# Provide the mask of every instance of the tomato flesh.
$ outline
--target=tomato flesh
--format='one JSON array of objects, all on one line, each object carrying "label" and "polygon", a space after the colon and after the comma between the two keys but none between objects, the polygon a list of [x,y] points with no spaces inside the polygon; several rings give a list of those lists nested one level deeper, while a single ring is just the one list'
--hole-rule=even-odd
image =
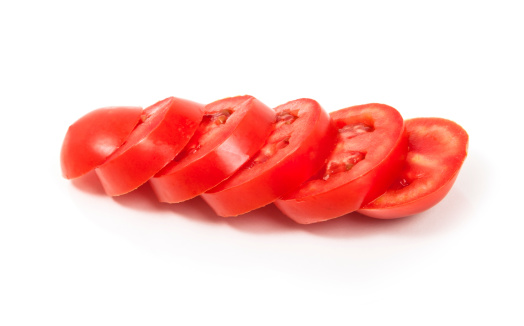
[{"label": "tomato flesh", "polygon": [[135,189],[146,182],[172,160],[185,146],[196,130],[203,116],[203,105],[179,98],[169,97],[145,109],[141,123],[136,126],[123,145],[116,150],[107,160],[104,164],[95,169],[104,189],[108,195],[113,196],[122,195]]},{"label": "tomato flesh", "polygon": [[440,118],[417,118],[406,121],[406,128],[408,135],[409,149],[404,167],[401,174],[385,193],[373,201],[362,207],[358,212],[365,215],[377,218],[387,219],[403,217],[419,213],[435,205],[443,199],[450,190],[467,155],[468,136],[464,129],[454,122]]},{"label": "tomato flesh", "polygon": [[277,116],[273,131],[260,151],[230,178],[202,195],[204,199],[215,211],[220,216],[236,216],[269,204],[284,194],[296,188],[319,170],[324,163],[327,156],[331,151],[336,137],[336,129],[330,117],[315,100],[307,99],[300,99],[278,106],[275,110]]},{"label": "tomato flesh", "polygon": [[107,107],[98,109],[92,111],[82,117],[69,127],[63,142],[60,155],[61,167],[62,173],[65,178],[70,179],[79,177],[91,171],[104,162],[116,149],[122,145],[139,121],[143,110],[139,107]]},{"label": "tomato flesh", "polygon": [[149,181],[158,199],[163,202],[174,203],[184,201],[199,195],[213,187],[229,177],[237,170],[253,155],[257,152],[264,143],[271,131],[275,120],[275,111],[251,96],[240,96],[232,98],[226,98],[207,105],[204,109],[204,117],[198,129],[188,144],[180,154],[154,177]]},{"label": "tomato flesh", "polygon": [[330,113],[338,129],[338,136],[335,147],[322,170],[296,190],[275,201],[275,205],[286,215],[298,223],[307,224],[328,220],[355,211],[384,192],[400,172],[407,150],[407,139],[405,133],[403,118],[398,111],[387,105],[371,103],[347,108]]}]

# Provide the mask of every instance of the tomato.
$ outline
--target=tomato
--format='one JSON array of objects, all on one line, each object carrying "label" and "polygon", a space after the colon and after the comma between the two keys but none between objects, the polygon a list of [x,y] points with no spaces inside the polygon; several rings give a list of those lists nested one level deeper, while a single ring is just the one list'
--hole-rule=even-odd
[{"label": "tomato", "polygon": [[215,186],[230,176],[261,148],[271,131],[275,120],[275,112],[252,96],[240,96],[216,101],[204,107],[204,117],[196,133],[180,154],[154,177],[150,179],[150,183],[159,200],[172,203],[184,201],[197,196]]},{"label": "tomato", "polygon": [[94,169],[105,161],[109,155],[113,153],[125,140],[139,121],[143,110],[139,107],[107,107],[94,110],[79,119],[69,127],[63,142],[60,155],[61,167],[62,173],[65,178],[70,179],[79,177]]},{"label": "tomato", "polygon": [[324,163],[327,156],[331,151],[336,137],[336,130],[329,116],[316,101],[309,99],[300,99],[286,103],[274,109],[277,117],[273,131],[260,151],[230,178],[202,195],[203,199],[210,205],[219,216],[235,216],[269,204],[285,193],[297,187],[320,169]]},{"label": "tomato", "polygon": [[275,202],[276,206],[286,215],[298,223],[306,224],[328,220],[354,211],[384,192],[400,172],[407,149],[407,139],[405,135],[404,122],[402,117],[398,111],[387,105],[373,103],[351,107],[330,113],[338,129],[338,136],[337,143],[326,164],[322,170],[298,189],[284,196]]},{"label": "tomato", "polygon": [[358,212],[371,217],[386,219],[398,218],[419,213],[435,205],[443,199],[449,191],[457,178],[460,169],[467,155],[468,141],[468,135],[464,129],[454,122],[440,118],[417,118],[406,121],[406,128],[409,139],[409,148],[405,165],[401,174],[385,193],[370,203],[362,207]]},{"label": "tomato", "polygon": [[137,125],[124,144],[120,147],[108,158],[106,162],[95,169],[104,189],[108,195],[113,196],[120,195],[131,191],[146,182],[172,160],[185,146],[196,130],[203,116],[203,105],[186,100],[173,97],[169,97],[145,109],[141,123]]}]

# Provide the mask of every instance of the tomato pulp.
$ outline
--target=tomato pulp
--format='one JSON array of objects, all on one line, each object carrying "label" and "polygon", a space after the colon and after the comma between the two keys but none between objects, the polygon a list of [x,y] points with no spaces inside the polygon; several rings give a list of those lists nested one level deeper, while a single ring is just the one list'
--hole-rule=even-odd
[{"label": "tomato pulp", "polygon": [[286,215],[298,223],[307,224],[328,220],[355,211],[384,192],[400,172],[407,150],[407,139],[405,131],[403,118],[397,110],[387,105],[371,103],[347,108],[330,113],[338,129],[338,136],[335,148],[329,157],[327,163],[320,172],[296,190],[276,201],[275,205]]},{"label": "tomato pulp", "polygon": [[108,158],[106,162],[95,169],[104,189],[108,195],[113,196],[120,195],[131,191],[146,182],[172,160],[185,146],[196,130],[203,116],[203,105],[186,100],[173,97],[169,97],[145,109],[140,122],[122,145]]},{"label": "tomato pulp", "polygon": [[203,199],[221,216],[232,216],[239,215],[268,204],[284,194],[296,188],[320,169],[324,163],[327,156],[331,151],[336,137],[336,129],[330,117],[315,100],[307,99],[300,99],[278,106],[275,110],[277,116],[273,131],[260,151],[230,178],[202,195]]},{"label": "tomato pulp", "polygon": [[149,181],[159,201],[173,203],[180,202],[197,196],[215,186],[230,176],[237,170],[253,155],[262,147],[271,131],[275,120],[275,111],[251,96],[238,96],[217,101],[207,105],[204,109],[204,117],[197,131],[183,151],[176,156],[177,157]]},{"label": "tomato pulp", "polygon": [[362,207],[358,212],[371,217],[386,219],[398,218],[419,213],[435,205],[443,199],[449,191],[457,178],[460,169],[467,155],[468,141],[468,135],[464,129],[454,122],[440,118],[416,118],[405,121],[409,140],[409,148],[405,165],[401,174],[385,193],[373,201]]},{"label": "tomato pulp", "polygon": [[69,127],[63,142],[60,155],[61,167],[62,173],[65,178],[70,179],[79,177],[87,173],[103,163],[116,149],[122,145],[139,121],[143,110],[139,107],[106,107],[91,111],[79,119]]}]

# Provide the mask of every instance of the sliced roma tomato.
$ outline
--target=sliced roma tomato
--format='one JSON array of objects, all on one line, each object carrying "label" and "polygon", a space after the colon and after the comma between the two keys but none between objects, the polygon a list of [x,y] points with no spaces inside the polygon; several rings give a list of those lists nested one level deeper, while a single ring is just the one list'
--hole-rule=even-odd
[{"label": "sliced roma tomato", "polygon": [[160,202],[174,203],[184,201],[199,195],[215,186],[230,176],[237,170],[253,155],[262,147],[271,131],[275,120],[275,111],[251,96],[238,96],[217,101],[207,105],[204,109],[204,117],[197,131],[183,151],[176,156],[177,157],[149,181]]},{"label": "sliced roma tomato", "polygon": [[454,122],[440,118],[417,118],[406,121],[406,128],[409,139],[409,149],[404,168],[400,176],[389,188],[385,193],[358,211],[359,213],[376,218],[389,219],[402,217],[419,213],[433,206],[442,200],[450,190],[458,175],[460,169],[467,155],[468,141],[468,135],[464,129]]},{"label": "sliced roma tomato", "polygon": [[381,104],[367,104],[347,108],[330,113],[338,129],[338,138],[336,146],[328,159],[327,163],[321,171],[298,189],[286,195],[274,203],[285,214],[298,223],[306,224],[328,220],[354,211],[383,193],[400,172],[407,150],[407,139],[405,132],[403,119],[398,111],[389,106]]},{"label": "sliced roma tomato", "polygon": [[300,99],[286,103],[274,109],[277,115],[274,130],[260,151],[230,178],[202,195],[204,199],[215,211],[219,216],[233,216],[242,214],[270,203],[285,193],[294,189],[318,171],[324,163],[327,156],[331,151],[336,137],[336,130],[329,116],[316,101],[309,99]]},{"label": "sliced roma tomato", "polygon": [[94,169],[105,161],[109,155],[113,153],[126,139],[139,121],[143,110],[139,107],[105,107],[90,112],[79,119],[69,127],[63,142],[60,155],[61,167],[62,173],[65,178],[70,179],[79,177]]},{"label": "sliced roma tomato", "polygon": [[146,182],[174,158],[188,142],[196,130],[203,116],[203,105],[179,98],[169,97],[145,109],[142,117],[142,121],[129,136],[124,144],[111,155],[104,164],[95,169],[104,189],[108,195],[113,196],[120,195],[131,191]]}]

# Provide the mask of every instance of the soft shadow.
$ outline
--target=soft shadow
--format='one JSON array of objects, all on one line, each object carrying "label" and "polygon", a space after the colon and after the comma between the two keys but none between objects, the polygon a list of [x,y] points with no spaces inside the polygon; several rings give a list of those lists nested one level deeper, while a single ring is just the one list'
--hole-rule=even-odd
[{"label": "soft shadow", "polygon": [[[130,193],[112,198],[116,203],[137,210],[145,211],[149,213],[172,211],[179,218],[185,218],[198,223],[211,224],[225,224],[242,232],[257,234],[264,234],[298,232],[305,232],[316,236],[334,238],[343,238],[366,237],[378,235],[413,236],[425,236],[439,234],[456,228],[471,216],[472,205],[486,195],[485,182],[479,185],[479,180],[475,177],[481,172],[485,175],[486,169],[478,155],[469,154],[469,161],[463,168],[455,186],[443,201],[427,211],[413,216],[390,220],[383,220],[371,218],[357,213],[353,213],[328,221],[307,225],[298,224],[285,216],[275,205],[271,204],[240,216],[225,218],[216,215],[209,205],[200,197],[176,204],[159,203],[149,183],[143,185]],[[105,196],[104,191],[95,172],[91,172],[72,181],[73,185],[79,190],[99,196]],[[164,217],[170,215],[156,214]]]},{"label": "soft shadow", "polygon": [[114,201],[121,205],[137,210],[145,211],[151,213],[166,210],[168,209],[168,204],[162,203],[158,201],[149,183],[145,183],[136,189],[130,192],[123,195],[113,197]]},{"label": "soft shadow", "polygon": [[337,218],[323,222],[305,225],[297,223],[284,215],[275,205],[271,204],[261,208],[240,216],[227,218],[225,220],[229,225],[243,232],[247,232],[256,234],[275,233],[302,232],[306,232],[317,236],[330,237],[346,237],[365,236],[374,233],[381,232],[385,232],[396,225],[401,225],[409,222],[405,219],[393,220],[380,220],[374,219],[355,213],[350,214]]},{"label": "soft shadow", "polygon": [[183,218],[201,223],[210,224],[214,224],[225,223],[225,219],[221,217],[217,216],[210,206],[199,196],[189,200],[179,203],[171,204],[167,204],[170,211],[174,213]]},{"label": "soft shadow", "polygon": [[363,237],[381,234],[394,233],[401,229],[406,229],[417,223],[417,216],[413,216],[397,219],[391,219],[389,220],[373,218],[354,212],[335,219],[313,225],[307,231],[318,236],[329,237],[342,237],[346,238]]},{"label": "soft shadow", "polygon": [[95,195],[102,196],[106,194],[101,184],[97,175],[93,170],[82,176],[71,180],[74,187],[84,192],[89,193]]},{"label": "soft shadow", "polygon": [[409,226],[416,223],[417,216],[403,218],[392,220],[384,220],[374,219],[357,213],[353,213],[334,219],[324,222],[306,225],[299,224],[290,219],[281,212],[275,205],[271,204],[239,216],[223,218],[216,215],[203,199],[199,198],[180,204],[175,204],[171,210],[175,211],[185,217],[204,223],[220,223],[226,224],[240,231],[255,234],[268,234],[298,232],[305,232],[316,236],[345,238],[350,237],[360,237],[383,233],[394,232],[400,228],[413,229]]},{"label": "soft shadow", "polygon": [[494,189],[488,185],[493,183],[492,179],[494,175],[487,163],[490,160],[484,157],[490,154],[485,154],[477,152],[470,152],[460,172],[458,176],[455,184],[451,191],[452,192],[457,188],[463,191],[465,199],[474,204],[478,205],[484,201],[489,200],[488,193],[498,189]]},{"label": "soft shadow", "polygon": [[229,217],[219,217],[208,204],[199,196],[193,199],[181,203],[173,204],[169,204],[169,210],[184,218],[201,223],[222,224],[226,224],[234,228],[244,232],[255,233],[268,233],[283,232],[292,230],[295,223],[290,220],[286,217],[273,205],[269,205],[239,216]]},{"label": "soft shadow", "polygon": [[440,203],[424,212],[415,215],[394,219],[380,219],[372,218],[355,212],[332,220],[303,227],[304,230],[318,236],[327,237],[342,237],[346,238],[367,237],[381,235],[385,235],[405,237],[425,237],[447,232],[460,226],[468,215],[467,211],[470,206],[463,196],[462,192],[455,192],[450,196],[445,198]]},{"label": "soft shadow", "polygon": [[395,219],[387,220],[371,218],[358,213],[353,213],[328,221],[311,225],[298,226],[303,230],[318,236],[329,237],[362,237],[378,235],[388,235],[412,237],[424,237],[449,232],[462,226],[475,217],[472,213],[475,209],[474,205],[480,203],[485,198],[488,186],[486,178],[478,178],[478,175],[489,175],[485,161],[476,153],[469,153],[467,160],[462,168],[455,184],[445,198],[435,206],[421,213],[411,216]]},{"label": "soft shadow", "polygon": [[[332,238],[345,238],[364,237],[383,234],[392,234],[412,236],[421,236],[444,231],[452,227],[454,223],[458,222],[456,217],[461,215],[461,206],[464,202],[459,194],[445,203],[426,212],[412,216],[398,219],[386,220],[372,218],[356,213],[351,213],[344,216],[323,222],[306,225],[299,224],[286,217],[275,205],[271,204],[239,216],[225,218],[218,216],[200,196],[184,202],[175,204],[159,203],[150,185],[146,183],[130,193],[112,198],[119,204],[137,210],[141,210],[151,213],[168,211],[174,213],[177,218],[184,218],[198,223],[211,224],[226,224],[233,228],[243,232],[255,234],[268,234],[298,232],[305,232],[316,236]],[[158,214],[165,217],[170,215]],[[452,210],[454,214],[448,213]]]},{"label": "soft shadow", "polygon": [[231,217],[224,219],[228,225],[243,232],[247,232],[257,234],[277,233],[288,232],[293,232],[298,230],[300,225],[297,224],[288,218],[273,204],[270,204],[263,207],[239,216]]},{"label": "soft shadow", "polygon": [[[354,212],[343,216],[326,221],[312,224],[304,225],[292,222],[287,226],[291,229],[299,230],[316,236],[332,238],[351,238],[368,236],[396,232],[397,229],[406,228],[415,223],[415,216],[391,220],[381,220],[368,217]],[[288,219],[281,213],[284,219]]]}]

